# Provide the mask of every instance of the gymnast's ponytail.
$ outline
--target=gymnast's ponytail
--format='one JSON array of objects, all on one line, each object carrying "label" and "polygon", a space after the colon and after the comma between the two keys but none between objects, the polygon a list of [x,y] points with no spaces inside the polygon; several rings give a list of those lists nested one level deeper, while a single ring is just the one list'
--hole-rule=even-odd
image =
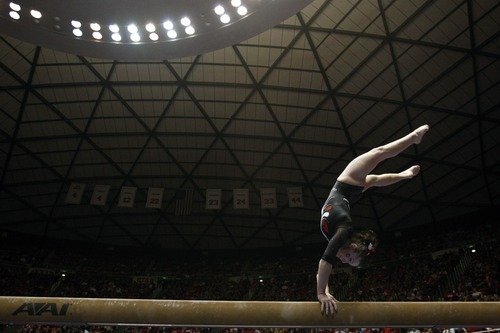
[{"label": "gymnast's ponytail", "polygon": [[362,258],[367,257],[375,253],[377,247],[379,243],[378,238],[376,234],[373,230],[366,229],[362,230],[355,231],[350,239],[351,244],[355,244],[355,252]]}]

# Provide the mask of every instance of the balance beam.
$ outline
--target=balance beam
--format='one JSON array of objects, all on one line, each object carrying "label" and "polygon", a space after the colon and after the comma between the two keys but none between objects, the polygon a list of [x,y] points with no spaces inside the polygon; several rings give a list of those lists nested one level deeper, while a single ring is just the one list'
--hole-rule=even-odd
[{"label": "balance beam", "polygon": [[258,328],[285,327],[308,328],[362,327],[500,327],[500,302],[339,302],[339,313],[333,317],[321,315],[319,302],[282,302],[236,301],[167,300],[123,299],[26,297],[16,297],[0,296],[0,322],[7,324],[35,323],[42,324],[87,325],[165,326],[186,327],[247,327]]}]

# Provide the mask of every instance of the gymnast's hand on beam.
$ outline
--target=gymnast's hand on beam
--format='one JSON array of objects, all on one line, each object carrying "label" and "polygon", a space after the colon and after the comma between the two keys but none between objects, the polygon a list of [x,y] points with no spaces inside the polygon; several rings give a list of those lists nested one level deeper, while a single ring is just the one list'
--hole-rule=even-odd
[{"label": "gymnast's hand on beam", "polygon": [[337,302],[338,302],[330,293],[327,293],[323,294],[318,294],[318,300],[320,301],[321,305],[321,312],[326,315],[329,316],[334,316],[334,314],[338,312]]}]

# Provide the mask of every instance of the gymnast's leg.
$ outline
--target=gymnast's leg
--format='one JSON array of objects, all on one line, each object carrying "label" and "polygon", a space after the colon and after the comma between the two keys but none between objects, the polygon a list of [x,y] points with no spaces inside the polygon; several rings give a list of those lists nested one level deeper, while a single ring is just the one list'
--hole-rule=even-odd
[{"label": "gymnast's leg", "polygon": [[392,157],[396,156],[413,144],[419,144],[425,134],[429,129],[429,125],[423,125],[401,138],[384,145],[374,148],[367,152],[357,157],[351,161],[340,175],[337,180],[343,182],[353,185],[364,186],[365,190],[370,187],[377,186],[385,186],[393,184],[401,180],[411,178],[418,174],[420,167],[415,165],[399,173],[392,173],[377,175],[369,175],[377,165],[383,161]]}]

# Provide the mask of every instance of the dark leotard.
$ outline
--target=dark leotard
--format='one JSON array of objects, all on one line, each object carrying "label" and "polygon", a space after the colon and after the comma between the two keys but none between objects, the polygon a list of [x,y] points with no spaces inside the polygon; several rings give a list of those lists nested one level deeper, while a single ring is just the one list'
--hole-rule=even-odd
[{"label": "dark leotard", "polygon": [[321,231],[329,243],[322,257],[323,260],[332,263],[338,251],[348,240],[352,235],[353,229],[350,211],[350,206],[359,200],[362,196],[363,186],[356,186],[337,181],[334,185],[321,211],[322,215],[320,225]]}]

